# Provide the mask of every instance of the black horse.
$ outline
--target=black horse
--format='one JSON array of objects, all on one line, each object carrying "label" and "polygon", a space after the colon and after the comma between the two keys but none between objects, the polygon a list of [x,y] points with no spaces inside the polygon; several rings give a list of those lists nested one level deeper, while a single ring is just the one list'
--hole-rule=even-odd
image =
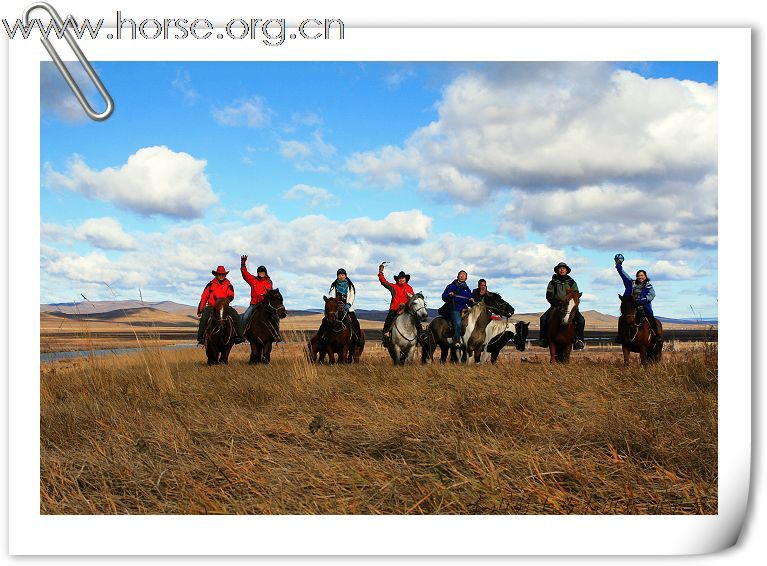
[{"label": "black horse", "polygon": [[244,332],[245,338],[250,342],[251,352],[249,363],[253,364],[262,363],[269,363],[273,343],[281,340],[279,325],[279,320],[287,316],[287,312],[284,306],[283,298],[278,288],[267,291],[262,301],[252,315]]},{"label": "black horse", "polygon": [[236,321],[232,319],[228,309],[230,300],[223,298],[217,300],[209,317],[204,332],[204,342],[208,365],[213,365],[221,363],[227,364],[230,351],[233,347],[236,334],[235,327]]}]

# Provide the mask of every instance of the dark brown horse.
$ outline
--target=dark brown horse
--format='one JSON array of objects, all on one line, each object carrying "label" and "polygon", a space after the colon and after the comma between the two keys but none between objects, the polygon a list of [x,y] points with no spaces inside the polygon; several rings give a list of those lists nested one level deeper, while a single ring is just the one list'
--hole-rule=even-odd
[{"label": "dark brown horse", "polygon": [[[325,327],[322,337],[319,332],[313,336],[309,343],[310,360],[323,363],[327,354],[331,365],[336,363],[336,355],[338,355],[338,363],[349,363],[353,357],[350,350],[352,337],[351,324],[346,311],[342,306],[344,304],[342,300],[322,296],[325,303],[323,322],[321,326]],[[359,354],[356,359],[359,360]]]},{"label": "dark brown horse", "polygon": [[230,300],[221,298],[217,300],[209,317],[204,332],[204,341],[208,365],[213,365],[221,363],[227,364],[229,354],[234,344],[234,340],[236,335],[235,325],[237,321],[233,320],[228,311]]},{"label": "dark brown horse", "polygon": [[640,324],[637,324],[637,304],[632,295],[624,296],[618,295],[621,301],[621,315],[618,322],[618,334],[622,349],[625,365],[629,365],[631,352],[639,353],[641,364],[660,362],[662,356],[663,344],[663,330],[661,321],[656,319],[658,334],[654,333],[646,315]]},{"label": "dark brown horse", "polygon": [[568,363],[575,337],[575,331],[574,318],[577,312],[580,299],[582,293],[572,290],[568,290],[564,298],[556,308],[552,312],[548,322],[547,331],[547,338],[549,343],[550,357],[550,362]]},{"label": "dark brown horse", "polygon": [[244,332],[245,338],[250,342],[251,352],[249,363],[253,364],[264,363],[269,363],[273,343],[281,340],[279,328],[279,319],[287,317],[287,312],[284,306],[283,298],[278,288],[267,291],[263,300],[255,310]]}]

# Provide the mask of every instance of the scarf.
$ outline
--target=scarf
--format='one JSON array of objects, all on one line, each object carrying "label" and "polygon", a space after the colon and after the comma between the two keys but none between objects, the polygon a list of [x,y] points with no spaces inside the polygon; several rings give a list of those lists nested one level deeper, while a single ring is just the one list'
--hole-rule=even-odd
[{"label": "scarf", "polygon": [[344,297],[348,296],[349,284],[348,280],[341,281],[337,279],[334,283],[336,292],[341,293]]}]

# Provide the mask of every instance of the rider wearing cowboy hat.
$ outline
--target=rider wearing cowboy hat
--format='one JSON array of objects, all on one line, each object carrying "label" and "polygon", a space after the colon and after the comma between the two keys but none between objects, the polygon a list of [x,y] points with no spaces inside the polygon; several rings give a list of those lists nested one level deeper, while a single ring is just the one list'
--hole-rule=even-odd
[{"label": "rider wearing cowboy hat", "polygon": [[241,328],[245,328],[250,318],[255,310],[262,302],[267,291],[272,290],[273,286],[267,271],[266,267],[262,265],[257,267],[257,276],[253,276],[247,269],[246,264],[248,257],[247,255],[241,255],[241,274],[243,278],[248,284],[251,290],[251,299],[250,304],[246,310],[241,316],[240,320]]},{"label": "rider wearing cowboy hat", "polygon": [[[565,296],[570,289],[579,292],[577,284],[569,275],[571,269],[565,262],[561,262],[554,267],[554,274],[547,287],[546,298],[551,306],[540,318],[540,345],[543,347],[548,347],[547,330],[548,321],[554,309],[563,301]],[[576,339],[573,349],[578,350],[583,349],[585,345],[584,339],[585,319],[578,310],[574,319]]]},{"label": "rider wearing cowboy hat", "polygon": [[[213,308],[219,299],[229,299],[230,301],[234,299],[234,289],[231,283],[227,278],[228,271],[224,267],[220,265],[216,270],[211,272],[215,277],[207,284],[202,294],[200,302],[197,310],[197,314],[200,319],[198,330],[198,344],[204,344],[204,331]],[[235,343],[240,343],[244,342],[244,338],[242,334],[242,330],[239,323],[240,319],[239,315],[234,308],[228,305],[227,309],[228,313],[235,322],[234,326],[236,332]]]},{"label": "rider wearing cowboy hat", "polygon": [[[384,263],[379,265],[378,279],[381,285],[388,289],[392,296],[390,307],[385,320],[383,329],[382,342],[384,346],[390,344],[391,334],[391,327],[398,313],[399,309],[407,304],[409,299],[407,295],[414,295],[415,293],[412,287],[409,285],[410,275],[400,271],[396,278],[396,283],[391,283],[386,280],[383,273],[384,269]],[[425,333],[421,325],[420,321],[416,321],[419,337],[419,341],[423,342],[425,339]]]},{"label": "rider wearing cowboy hat", "polygon": [[655,292],[645,270],[638,270],[636,273],[636,279],[632,280],[624,271],[622,265],[624,259],[621,254],[617,254],[614,259],[616,268],[624,284],[624,292],[623,296],[633,296],[636,303],[639,316],[637,324],[641,324],[641,318],[643,315],[647,317],[653,331],[657,334],[657,326],[651,304],[651,302],[655,297]]}]

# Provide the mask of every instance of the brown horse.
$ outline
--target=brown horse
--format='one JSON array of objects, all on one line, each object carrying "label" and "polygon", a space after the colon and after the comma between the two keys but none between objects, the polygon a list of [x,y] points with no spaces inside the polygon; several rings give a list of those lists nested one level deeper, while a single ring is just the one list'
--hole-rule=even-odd
[{"label": "brown horse", "polygon": [[273,343],[281,340],[279,328],[279,319],[287,317],[287,312],[284,306],[283,298],[278,288],[267,291],[263,300],[253,314],[244,331],[245,338],[249,341],[251,349],[249,363],[254,364],[263,363],[270,364],[270,357]]},{"label": "brown horse", "polygon": [[217,300],[209,317],[204,332],[204,341],[208,365],[213,365],[221,363],[227,364],[229,354],[233,346],[236,334],[234,325],[237,324],[228,313],[228,309],[230,300],[222,298]]},{"label": "brown horse", "polygon": [[549,343],[550,357],[550,362],[568,363],[575,337],[575,329],[574,320],[582,293],[572,290],[568,290],[564,298],[551,314],[548,323],[546,335]]},{"label": "brown horse", "polygon": [[654,333],[646,316],[642,320],[641,324],[637,324],[637,304],[632,295],[624,296],[618,295],[621,301],[621,315],[618,322],[618,335],[622,348],[625,366],[630,364],[630,352],[640,353],[641,364],[660,362],[663,346],[663,330],[661,321],[656,319],[658,334]]},{"label": "brown horse", "polygon": [[[326,355],[329,357],[329,362],[332,366],[336,361],[336,355],[338,355],[338,363],[347,363],[351,361],[352,357],[350,350],[352,333],[351,328],[351,322],[348,318],[346,310],[340,307],[344,304],[342,300],[322,296],[325,303],[323,322],[321,326],[326,326],[321,337],[319,332],[309,340],[309,354],[311,360],[323,363]],[[358,353],[356,361],[360,359]],[[341,313],[339,317],[339,308]]]}]

